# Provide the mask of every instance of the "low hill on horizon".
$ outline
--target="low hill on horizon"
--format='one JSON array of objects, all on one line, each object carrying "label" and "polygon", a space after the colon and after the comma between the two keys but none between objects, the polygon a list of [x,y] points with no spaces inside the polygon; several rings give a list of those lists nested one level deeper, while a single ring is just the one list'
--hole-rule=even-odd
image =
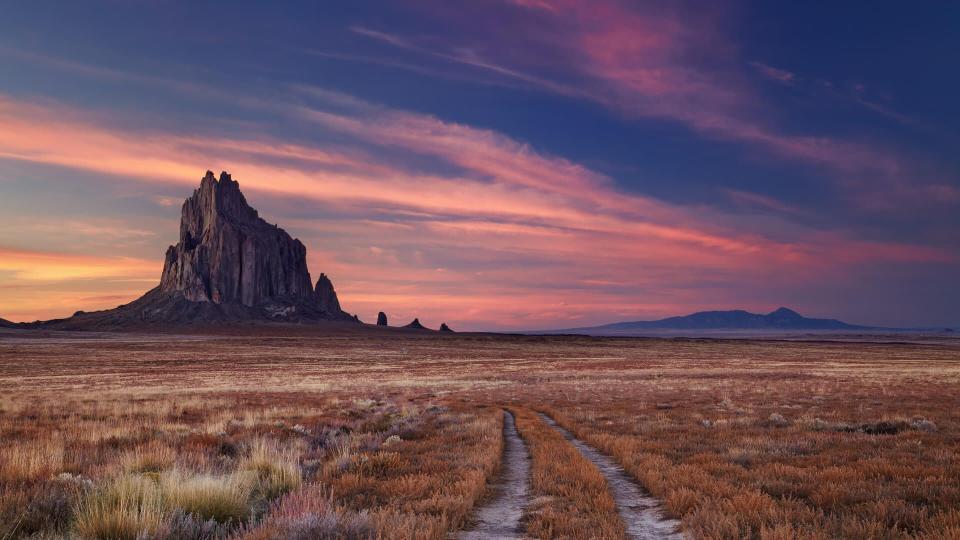
[{"label": "low hill on horizon", "polygon": [[718,330],[803,330],[836,331],[881,329],[877,327],[854,325],[835,319],[813,318],[804,317],[795,311],[785,307],[781,307],[767,314],[752,313],[744,310],[710,311],[697,312],[688,315],[648,321],[628,321],[596,326],[550,330],[538,332],[548,334],[570,333],[575,334],[602,334],[606,332],[617,334],[624,334],[649,330],[699,331]]}]

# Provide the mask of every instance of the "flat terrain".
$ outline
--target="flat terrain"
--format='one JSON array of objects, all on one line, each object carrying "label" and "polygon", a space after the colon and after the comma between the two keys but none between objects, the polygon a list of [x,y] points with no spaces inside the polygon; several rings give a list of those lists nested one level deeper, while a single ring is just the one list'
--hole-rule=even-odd
[{"label": "flat terrain", "polygon": [[504,524],[516,538],[653,538],[679,534],[694,538],[960,538],[960,343],[948,341],[905,343],[634,339],[413,334],[289,335],[267,332],[248,337],[241,331],[219,336],[122,334],[0,334],[0,538],[236,539],[327,538],[476,538]]}]

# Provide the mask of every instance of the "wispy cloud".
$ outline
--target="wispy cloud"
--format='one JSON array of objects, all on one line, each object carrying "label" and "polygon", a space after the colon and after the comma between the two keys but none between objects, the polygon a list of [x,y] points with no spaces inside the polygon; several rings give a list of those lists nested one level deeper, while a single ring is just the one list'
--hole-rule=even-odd
[{"label": "wispy cloud", "polygon": [[[890,243],[866,242],[841,235],[824,236],[786,226],[780,239],[775,226],[762,235],[738,224],[738,217],[699,207],[685,207],[622,191],[609,178],[584,166],[537,150],[508,136],[414,112],[391,109],[328,90],[299,87],[300,99],[274,109],[312,129],[345,137],[342,151],[250,133],[244,138],[113,127],[97,114],[54,103],[0,98],[0,157],[104,173],[122,182],[132,180],[181,186],[186,195],[206,168],[229,168],[255,203],[262,196],[308,202],[339,217],[319,222],[270,216],[309,243],[312,268],[333,274],[348,306],[368,316],[387,304],[396,313],[413,313],[429,302],[431,313],[462,325],[497,319],[524,325],[526,315],[508,316],[503,307],[525,298],[523,312],[563,320],[601,311],[633,309],[638,295],[657,299],[646,303],[684,312],[687,290],[699,290],[708,297],[751,278],[786,282],[874,261],[950,263],[954,256],[936,248]],[[157,261],[128,261],[106,258],[86,260],[31,254],[3,257],[12,282],[65,281],[106,277],[144,279],[159,272],[159,248]],[[423,158],[441,165],[439,173],[422,170]],[[750,202],[786,212],[769,201],[754,196]],[[473,314],[456,313],[466,305],[472,306]]]},{"label": "wispy cloud", "polygon": [[755,193],[732,189],[724,189],[723,191],[731,201],[742,208],[751,209],[755,209],[779,215],[791,215],[808,218],[812,215],[808,212],[774,198]]},{"label": "wispy cloud", "polygon": [[769,79],[789,86],[794,84],[797,78],[795,73],[768,65],[761,62],[752,61],[748,64],[759,73]]},{"label": "wispy cloud", "polygon": [[[312,268],[333,272],[347,305],[368,317],[385,307],[399,316],[421,316],[427,304],[431,316],[466,325],[539,326],[621,312],[672,313],[723,301],[748,282],[763,279],[772,286],[835,275],[858,265],[889,261],[923,264],[955,264],[955,254],[922,245],[866,241],[841,233],[825,234],[785,222],[801,212],[775,199],[741,191],[727,194],[740,207],[763,210],[770,226],[759,232],[737,213],[673,204],[620,189],[612,179],[578,163],[545,152],[502,133],[372,103],[328,89],[299,86],[268,101],[208,87],[8,51],[57,69],[125,84],[156,85],[190,98],[224,100],[299,127],[297,131],[337,137],[337,145],[318,145],[298,136],[270,137],[253,121],[248,129],[218,130],[214,122],[204,133],[183,133],[157,127],[117,127],[109,116],[43,99],[26,99],[0,95],[0,159],[98,172],[117,180],[181,186],[186,195],[206,168],[229,169],[253,197],[296,201],[337,219],[271,218],[309,241]],[[863,145],[829,138],[786,135],[758,118],[750,89],[731,72],[686,61],[702,38],[688,22],[663,14],[643,14],[616,3],[602,1],[589,9],[577,4],[557,4],[545,1],[521,2],[521,8],[545,20],[538,32],[517,34],[515,44],[430,43],[364,27],[352,31],[403,52],[479,72],[495,81],[596,102],[632,117],[656,117],[681,122],[704,136],[753,144],[777,154],[847,172],[898,171],[900,162]],[[54,309],[107,307],[117,295],[78,286],[63,294],[65,284],[99,281],[153,282],[161,264],[157,261],[10,252],[0,270],[9,283],[43,284]],[[36,316],[24,299],[0,302],[0,317]],[[71,219],[90,234],[110,234],[114,225]],[[166,190],[152,200],[173,210],[180,202]],[[417,70],[419,64],[390,59],[401,69]],[[532,54],[518,59],[504,52],[527,48]],[[141,126],[170,125],[145,118]],[[548,59],[552,70],[529,60]],[[377,56],[344,60],[378,62]],[[445,73],[429,65],[424,74]],[[950,197],[948,190],[931,196]]]},{"label": "wispy cloud", "polygon": [[[352,30],[393,47],[495,73],[548,92],[594,101],[629,116],[667,119],[679,122],[705,137],[738,142],[775,156],[834,170],[840,174],[898,176],[903,170],[902,159],[888,148],[877,148],[865,143],[819,134],[795,134],[776,127],[760,93],[751,87],[736,58],[736,47],[724,36],[710,29],[713,19],[608,0],[588,3],[543,0],[535,2],[512,2],[523,9],[540,16],[527,20],[511,32],[483,32],[484,25],[500,24],[494,20],[459,20],[445,10],[447,27],[473,30],[459,35],[453,32],[430,37],[430,47],[418,44],[416,39],[358,26]],[[755,61],[747,64],[766,77],[790,85],[798,79],[794,73]],[[548,64],[554,76],[541,75]],[[531,52],[518,60],[516,51]]]},{"label": "wispy cloud", "polygon": [[386,32],[374,30],[365,27],[355,26],[350,29],[357,34],[363,35],[404,50],[411,51],[449,62],[459,64],[486,71],[523,83],[529,87],[547,90],[559,94],[574,97],[588,97],[585,93],[576,87],[567,85],[545,78],[526,73],[520,70],[512,69],[485,59],[477,52],[469,48],[459,48],[448,51],[438,50],[419,45],[408,39]]}]

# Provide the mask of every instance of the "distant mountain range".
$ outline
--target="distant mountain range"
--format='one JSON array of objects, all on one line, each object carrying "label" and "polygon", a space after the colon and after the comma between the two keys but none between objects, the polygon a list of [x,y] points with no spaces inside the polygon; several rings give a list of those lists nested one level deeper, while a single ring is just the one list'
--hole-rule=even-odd
[{"label": "distant mountain range", "polygon": [[679,316],[650,321],[637,321],[621,322],[598,326],[552,330],[543,333],[555,334],[560,333],[589,334],[626,334],[648,330],[665,331],[751,330],[813,330],[826,331],[861,330],[878,329],[874,327],[854,325],[835,319],[807,318],[788,308],[782,307],[767,314],[758,314],[740,310],[718,311],[703,311],[684,316]]},{"label": "distant mountain range", "polygon": [[11,322],[4,319],[0,318],[0,328],[8,327],[10,328],[14,327],[14,323]]}]

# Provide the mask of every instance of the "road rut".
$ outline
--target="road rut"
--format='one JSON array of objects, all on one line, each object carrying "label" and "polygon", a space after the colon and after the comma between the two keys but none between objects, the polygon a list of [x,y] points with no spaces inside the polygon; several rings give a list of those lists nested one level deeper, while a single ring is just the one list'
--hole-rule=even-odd
[{"label": "road rut", "polygon": [[452,537],[460,540],[499,539],[518,539],[525,538],[520,521],[523,510],[530,502],[530,477],[531,459],[528,451],[516,428],[513,414],[504,410],[503,428],[504,444],[504,452],[500,475],[493,489],[494,497],[486,504],[478,509],[474,515],[474,525],[468,530],[459,532]]}]

